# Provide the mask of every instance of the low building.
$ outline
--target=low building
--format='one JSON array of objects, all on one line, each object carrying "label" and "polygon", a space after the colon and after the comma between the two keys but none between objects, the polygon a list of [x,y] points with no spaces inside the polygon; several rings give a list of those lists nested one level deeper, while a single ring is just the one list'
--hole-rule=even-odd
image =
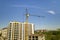
[{"label": "low building", "polygon": [[2,30],[0,28],[0,40],[3,40],[2,35]]},{"label": "low building", "polygon": [[0,30],[0,40],[7,40],[7,28],[4,28]]},{"label": "low building", "polygon": [[8,29],[7,28],[3,28],[2,31],[2,36],[4,40],[7,40],[7,36],[8,32],[7,34]]},{"label": "low building", "polygon": [[28,40],[45,40],[45,35],[43,34],[31,34],[33,35],[29,35]]}]

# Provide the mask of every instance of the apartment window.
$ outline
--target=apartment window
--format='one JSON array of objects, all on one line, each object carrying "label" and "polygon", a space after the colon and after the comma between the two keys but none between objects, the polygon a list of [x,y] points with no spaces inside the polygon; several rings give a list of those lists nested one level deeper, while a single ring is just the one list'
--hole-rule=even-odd
[{"label": "apartment window", "polygon": [[31,38],[31,36],[28,37]]},{"label": "apartment window", "polygon": [[32,36],[33,38],[35,37],[33,36]]},{"label": "apartment window", "polygon": [[12,29],[8,30],[11,31],[11,30]]},{"label": "apartment window", "polygon": [[36,36],[36,39],[38,39],[38,36]]}]

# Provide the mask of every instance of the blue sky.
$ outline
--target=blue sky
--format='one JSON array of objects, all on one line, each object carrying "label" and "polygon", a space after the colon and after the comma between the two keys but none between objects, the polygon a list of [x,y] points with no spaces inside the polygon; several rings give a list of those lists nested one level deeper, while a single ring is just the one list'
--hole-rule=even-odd
[{"label": "blue sky", "polygon": [[34,17],[30,16],[29,18],[29,22],[36,24],[35,25],[35,29],[55,29],[60,28],[60,0],[0,0],[0,28],[6,27],[9,23],[11,21],[15,21],[24,22],[25,20],[25,15],[24,15],[26,12],[26,10],[24,9],[28,8],[28,12],[32,15],[36,15],[45,16],[45,18],[40,17],[42,18]]}]

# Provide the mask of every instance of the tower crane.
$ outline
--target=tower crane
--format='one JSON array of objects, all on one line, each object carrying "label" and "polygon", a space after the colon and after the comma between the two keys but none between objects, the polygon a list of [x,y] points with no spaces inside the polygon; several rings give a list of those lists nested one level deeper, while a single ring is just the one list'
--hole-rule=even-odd
[{"label": "tower crane", "polygon": [[26,23],[28,23],[28,20],[29,16],[41,17],[45,17],[45,16],[33,15],[29,14],[27,8],[26,9],[26,15],[25,13],[26,17]]},{"label": "tower crane", "polygon": [[25,13],[26,19],[26,23],[24,28],[25,30],[24,29],[25,33],[25,40],[28,40],[28,31],[29,29],[28,24],[28,20],[29,16],[41,17],[45,17],[43,16],[33,15],[29,14],[27,8],[26,9],[26,15]]}]

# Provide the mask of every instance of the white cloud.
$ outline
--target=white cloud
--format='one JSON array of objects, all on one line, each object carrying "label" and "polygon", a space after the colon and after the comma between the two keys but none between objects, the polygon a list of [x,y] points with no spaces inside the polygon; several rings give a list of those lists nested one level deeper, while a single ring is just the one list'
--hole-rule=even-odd
[{"label": "white cloud", "polygon": [[48,11],[48,13],[52,14],[56,14],[55,13],[54,11]]}]

